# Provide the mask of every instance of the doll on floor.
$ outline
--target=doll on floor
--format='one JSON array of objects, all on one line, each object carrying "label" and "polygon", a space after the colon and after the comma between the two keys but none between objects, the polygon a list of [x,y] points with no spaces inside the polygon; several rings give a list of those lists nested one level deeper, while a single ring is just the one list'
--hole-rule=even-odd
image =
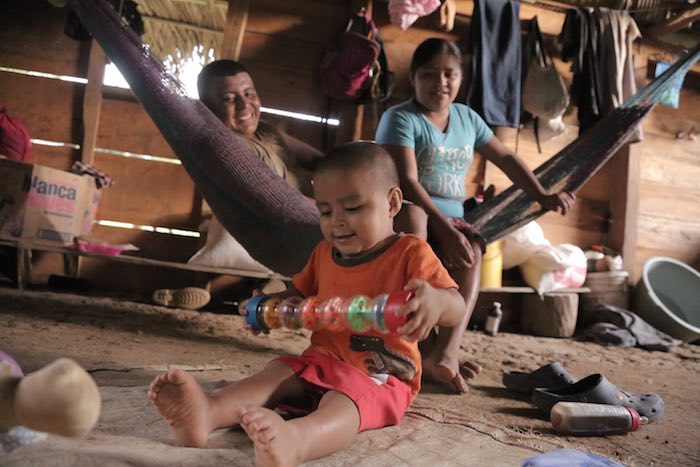
[{"label": "doll on floor", "polygon": [[73,360],[66,358],[61,358],[24,377],[20,366],[8,355],[0,351],[0,435],[20,426],[34,430],[69,437],[80,437],[86,435],[94,426],[100,414],[101,400],[97,385],[88,373]]}]

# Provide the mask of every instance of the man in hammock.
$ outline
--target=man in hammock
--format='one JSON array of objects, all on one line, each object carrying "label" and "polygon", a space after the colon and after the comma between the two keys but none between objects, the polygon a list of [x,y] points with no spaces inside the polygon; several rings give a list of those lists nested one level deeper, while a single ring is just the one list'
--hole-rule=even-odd
[{"label": "man in hammock", "polygon": [[[322,153],[311,146],[279,130],[272,125],[260,120],[261,103],[252,78],[244,66],[234,60],[217,60],[205,66],[199,74],[197,84],[200,99],[215,116],[242,139],[271,169],[291,186],[307,196],[311,196],[311,174],[318,159],[322,157]],[[193,263],[240,268],[266,272],[270,269],[255,261],[241,245],[224,229],[216,218],[212,217],[208,227],[209,237],[206,245],[189,260]],[[222,301],[216,297],[235,292],[232,287],[244,287],[243,295],[248,296],[252,287],[259,286],[259,281],[242,281],[240,277],[220,276],[208,282],[207,289],[192,287],[177,290],[163,289],[155,291],[153,298],[156,303],[166,306],[197,309],[207,305],[214,294],[213,304]],[[222,263],[221,254],[230,260]]]}]

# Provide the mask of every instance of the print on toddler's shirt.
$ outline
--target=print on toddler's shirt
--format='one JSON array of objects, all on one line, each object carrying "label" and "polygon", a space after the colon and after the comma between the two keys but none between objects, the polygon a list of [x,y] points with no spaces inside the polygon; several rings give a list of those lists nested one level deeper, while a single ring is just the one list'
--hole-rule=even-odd
[{"label": "print on toddler's shirt", "polygon": [[365,361],[369,374],[391,374],[403,381],[411,381],[417,372],[417,368],[409,358],[385,346],[383,339],[377,337],[361,335],[352,335],[350,339],[350,349],[354,351],[363,352],[369,352],[371,357]]}]

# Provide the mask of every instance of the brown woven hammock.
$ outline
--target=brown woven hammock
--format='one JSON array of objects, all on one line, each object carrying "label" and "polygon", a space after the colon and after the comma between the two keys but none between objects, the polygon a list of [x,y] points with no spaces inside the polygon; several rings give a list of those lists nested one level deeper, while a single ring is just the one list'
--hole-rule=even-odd
[{"label": "brown woven hammock", "polygon": [[[274,270],[284,274],[292,274],[303,266],[311,251],[321,238],[317,209],[269,169],[249,147],[227,128],[199,101],[188,97],[180,83],[164,70],[162,63],[150,54],[147,47],[122,22],[110,5],[102,0],[68,0],[71,6],[127,80],[132,89],[177,155],[222,224],[257,260]],[[637,124],[650,110],[677,75],[692,66],[700,57],[700,46],[619,107],[589,129],[586,133],[536,169],[536,174],[546,189],[576,191],[622,146]],[[488,241],[493,241],[544,213],[539,204],[532,200],[519,189],[512,187],[467,214],[467,220],[475,226]]]}]

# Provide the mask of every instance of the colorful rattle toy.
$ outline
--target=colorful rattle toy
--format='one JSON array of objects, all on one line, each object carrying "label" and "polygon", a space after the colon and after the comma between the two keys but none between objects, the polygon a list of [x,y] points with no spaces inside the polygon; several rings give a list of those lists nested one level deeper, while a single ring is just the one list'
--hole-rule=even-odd
[{"label": "colorful rattle toy", "polygon": [[283,327],[294,329],[306,328],[313,331],[324,329],[336,331],[346,329],[363,332],[373,329],[382,333],[394,332],[407,321],[406,317],[398,317],[395,312],[413,296],[411,290],[380,295],[374,298],[359,295],[346,299],[334,297],[322,302],[316,297],[290,297],[283,299],[262,295],[253,296],[246,304],[246,322],[255,330],[268,330]]}]

